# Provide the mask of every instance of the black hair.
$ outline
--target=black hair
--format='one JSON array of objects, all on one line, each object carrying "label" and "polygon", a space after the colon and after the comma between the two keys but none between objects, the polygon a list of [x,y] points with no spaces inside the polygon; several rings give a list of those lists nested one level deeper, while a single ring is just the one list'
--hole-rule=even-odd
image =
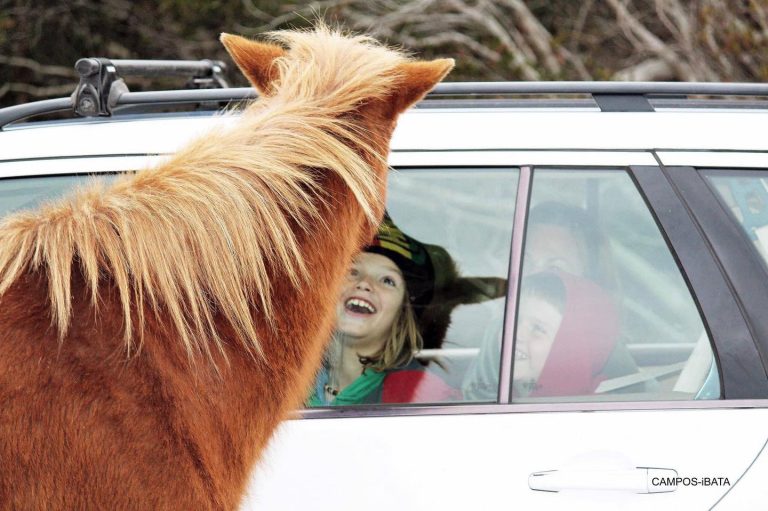
[{"label": "black hair", "polygon": [[554,307],[562,314],[564,314],[566,299],[566,291],[565,286],[561,279],[556,273],[550,272],[542,272],[524,278],[521,284],[521,297],[536,297],[545,301]]}]

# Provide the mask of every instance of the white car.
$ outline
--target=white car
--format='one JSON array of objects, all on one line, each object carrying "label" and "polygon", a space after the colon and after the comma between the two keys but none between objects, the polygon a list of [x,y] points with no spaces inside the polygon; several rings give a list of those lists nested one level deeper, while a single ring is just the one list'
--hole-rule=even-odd
[{"label": "white car", "polygon": [[[447,83],[401,118],[391,146],[388,212],[403,233],[441,250],[458,268],[464,292],[451,294],[457,279],[436,286],[433,298],[441,325],[425,339],[425,349],[416,355],[429,372],[457,391],[451,400],[374,403],[305,409],[283,424],[255,473],[243,510],[444,510],[575,509],[734,510],[763,508],[768,500],[768,313],[768,86],[741,84],[541,83],[467,84]],[[74,97],[0,110],[0,210],[2,214],[57,196],[90,176],[142,169],[172,153],[188,140],[233,119],[210,110],[169,113],[133,110],[136,104],[207,103],[251,96],[244,88],[130,94],[117,80],[122,64],[114,60],[111,78],[90,90],[83,81]],[[550,299],[540,293],[554,274],[561,297],[546,353],[535,355],[529,336],[547,336],[546,328],[531,322]],[[73,101],[89,117],[54,121],[17,122],[34,113],[71,108]],[[524,94],[555,94],[555,99],[518,99]],[[441,265],[435,262],[435,280],[441,281]],[[694,95],[719,96],[719,100],[690,98]],[[114,82],[112,96],[100,86]]]}]

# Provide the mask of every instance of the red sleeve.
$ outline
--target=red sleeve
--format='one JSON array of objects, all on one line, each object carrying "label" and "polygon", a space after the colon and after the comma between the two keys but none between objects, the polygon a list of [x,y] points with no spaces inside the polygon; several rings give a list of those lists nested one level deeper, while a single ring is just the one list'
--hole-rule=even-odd
[{"label": "red sleeve", "polygon": [[430,403],[461,400],[461,393],[446,383],[438,376],[427,371],[404,370],[391,373],[385,377],[382,392],[382,403]]}]

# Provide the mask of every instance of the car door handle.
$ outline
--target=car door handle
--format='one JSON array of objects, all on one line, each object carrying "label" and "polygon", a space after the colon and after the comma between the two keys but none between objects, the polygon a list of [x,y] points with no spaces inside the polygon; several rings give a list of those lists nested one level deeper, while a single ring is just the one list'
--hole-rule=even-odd
[{"label": "car door handle", "polygon": [[580,470],[576,469],[539,471],[530,474],[528,481],[530,489],[539,491],[556,492],[572,490],[597,490],[626,491],[636,493],[659,493],[672,492],[676,490],[676,485],[672,482],[677,476],[677,470],[669,469],[645,467],[610,470]]}]

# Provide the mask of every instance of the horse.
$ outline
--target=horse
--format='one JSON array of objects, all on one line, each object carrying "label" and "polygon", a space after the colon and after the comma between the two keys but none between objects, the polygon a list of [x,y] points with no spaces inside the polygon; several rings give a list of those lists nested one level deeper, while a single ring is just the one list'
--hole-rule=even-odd
[{"label": "horse", "polygon": [[308,31],[277,31],[258,41],[222,33],[221,42],[259,95],[228,128],[220,128],[190,143],[162,164],[104,183],[94,182],[51,204],[7,216],[0,224],[0,509],[236,509],[244,493],[250,473],[278,423],[302,405],[331,333],[338,289],[355,253],[371,239],[383,215],[389,143],[398,116],[427,93],[454,66],[451,59],[419,61],[364,36],[355,36],[321,25]]}]

